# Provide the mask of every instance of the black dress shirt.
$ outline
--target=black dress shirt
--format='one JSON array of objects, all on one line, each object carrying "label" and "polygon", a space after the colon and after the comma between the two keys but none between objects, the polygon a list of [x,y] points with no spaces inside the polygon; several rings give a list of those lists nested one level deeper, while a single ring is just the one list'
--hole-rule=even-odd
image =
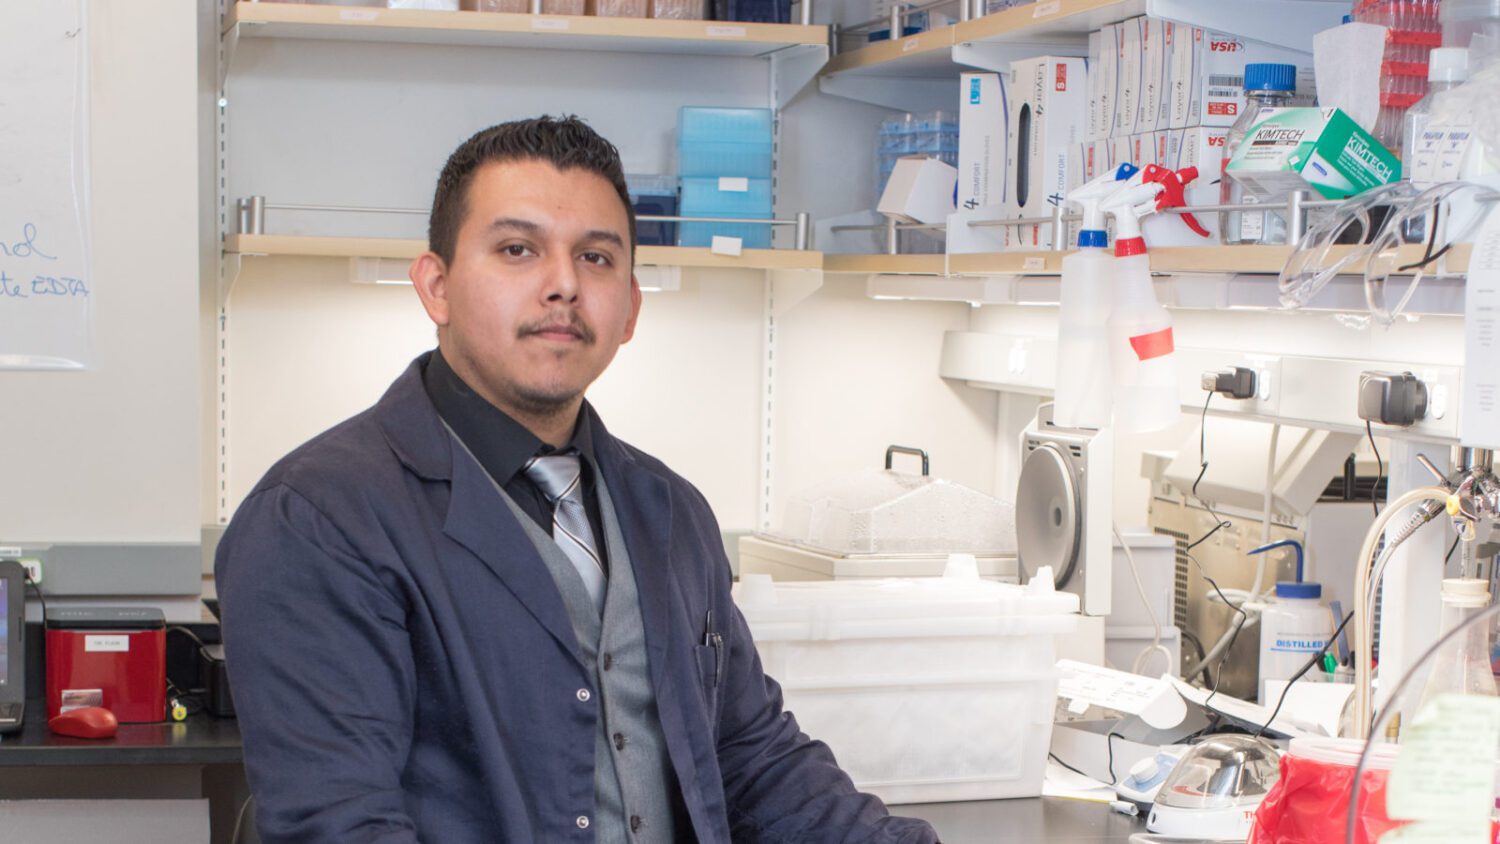
[{"label": "black dress shirt", "polygon": [[[551,536],[555,508],[542,491],[522,469],[533,456],[552,454],[559,450],[544,442],[514,419],[474,391],[451,369],[440,350],[435,350],[423,372],[423,384],[438,413],[486,471],[529,516]],[[593,446],[588,414],[581,408],[569,448],[580,454],[584,504],[602,565],[608,573],[607,551],[596,489]]]}]

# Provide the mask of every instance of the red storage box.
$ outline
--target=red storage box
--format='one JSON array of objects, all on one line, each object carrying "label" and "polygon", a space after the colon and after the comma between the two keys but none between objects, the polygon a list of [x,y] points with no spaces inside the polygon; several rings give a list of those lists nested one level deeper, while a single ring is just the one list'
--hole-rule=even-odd
[{"label": "red storage box", "polygon": [[110,709],[121,723],[161,722],[166,718],[165,617],[157,608],[60,607],[48,609],[45,617],[46,693],[49,719],[69,709],[95,705]]}]

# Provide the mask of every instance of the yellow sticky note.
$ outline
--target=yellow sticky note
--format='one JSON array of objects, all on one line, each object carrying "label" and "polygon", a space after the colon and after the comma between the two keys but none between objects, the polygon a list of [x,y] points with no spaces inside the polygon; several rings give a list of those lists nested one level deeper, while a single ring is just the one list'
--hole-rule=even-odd
[{"label": "yellow sticky note", "polygon": [[1500,698],[1446,694],[1432,700],[1418,712],[1403,732],[1401,749],[1390,778],[1387,795],[1387,812],[1394,819],[1453,822],[1487,823],[1494,806],[1497,744],[1500,740]]},{"label": "yellow sticky note", "polygon": [[1462,822],[1440,821],[1420,821],[1389,831],[1380,838],[1380,844],[1491,844],[1491,827],[1488,819]]}]

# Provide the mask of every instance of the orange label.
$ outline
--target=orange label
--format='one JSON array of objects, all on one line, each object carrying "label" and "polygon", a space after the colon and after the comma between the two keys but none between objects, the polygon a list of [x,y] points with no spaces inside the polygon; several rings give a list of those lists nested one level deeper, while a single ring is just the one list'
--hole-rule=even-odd
[{"label": "orange label", "polygon": [[1067,64],[1059,63],[1056,69],[1055,90],[1059,92],[1065,92],[1067,89]]},{"label": "orange label", "polygon": [[1171,354],[1174,350],[1173,330],[1169,327],[1159,331],[1131,337],[1129,341],[1139,360],[1146,361]]}]

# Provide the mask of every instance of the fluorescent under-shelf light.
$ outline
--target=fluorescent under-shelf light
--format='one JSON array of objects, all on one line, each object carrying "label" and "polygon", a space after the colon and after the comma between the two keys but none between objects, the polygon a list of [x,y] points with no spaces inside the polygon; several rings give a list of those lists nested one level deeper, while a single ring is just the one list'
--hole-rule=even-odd
[{"label": "fluorescent under-shelf light", "polygon": [[399,259],[360,257],[350,257],[349,262],[349,280],[354,283],[390,286],[411,284],[407,274],[410,262]]},{"label": "fluorescent under-shelf light", "polygon": [[681,288],[681,268],[676,266],[639,266],[634,270],[640,289],[644,292],[678,292]]}]

